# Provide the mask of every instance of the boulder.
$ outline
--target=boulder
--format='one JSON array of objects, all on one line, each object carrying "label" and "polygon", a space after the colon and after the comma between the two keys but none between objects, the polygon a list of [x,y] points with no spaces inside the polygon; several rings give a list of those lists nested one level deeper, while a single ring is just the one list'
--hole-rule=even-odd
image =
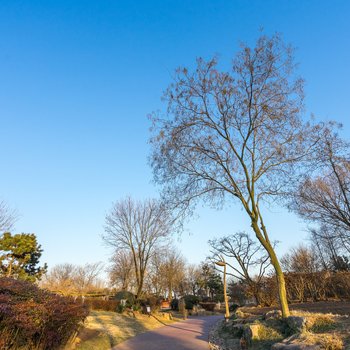
[{"label": "boulder", "polygon": [[298,335],[293,335],[280,342],[276,343],[272,345],[271,350],[321,350],[321,347],[318,345],[312,345],[298,342]]},{"label": "boulder", "polygon": [[238,309],[235,313],[236,317],[242,319],[248,318],[250,315],[250,314],[245,313]]},{"label": "boulder", "polygon": [[252,342],[252,340],[258,340],[259,338],[259,331],[261,327],[259,324],[251,324],[249,325],[244,325],[243,328],[242,340],[244,340],[249,346]]},{"label": "boulder", "polygon": [[285,321],[286,322],[288,327],[290,328],[293,333],[301,333],[306,330],[306,325],[307,321],[306,318],[297,316],[290,316],[286,318]]},{"label": "boulder", "polygon": [[228,349],[240,349],[240,339],[227,339],[225,343],[225,348]]},{"label": "boulder", "polygon": [[266,320],[273,319],[281,319],[282,317],[282,312],[279,310],[272,310],[268,312],[264,315],[264,319]]}]

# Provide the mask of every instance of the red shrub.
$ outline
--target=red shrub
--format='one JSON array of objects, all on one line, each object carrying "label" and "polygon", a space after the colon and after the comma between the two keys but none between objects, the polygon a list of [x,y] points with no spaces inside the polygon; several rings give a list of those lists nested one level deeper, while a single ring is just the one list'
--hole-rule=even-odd
[{"label": "red shrub", "polygon": [[72,298],[62,297],[39,288],[35,285],[29,282],[16,280],[9,278],[0,278],[0,348],[15,349],[25,346],[26,349],[54,349],[58,348],[69,341],[69,340],[76,332],[88,313],[87,307],[78,302],[76,303]]}]

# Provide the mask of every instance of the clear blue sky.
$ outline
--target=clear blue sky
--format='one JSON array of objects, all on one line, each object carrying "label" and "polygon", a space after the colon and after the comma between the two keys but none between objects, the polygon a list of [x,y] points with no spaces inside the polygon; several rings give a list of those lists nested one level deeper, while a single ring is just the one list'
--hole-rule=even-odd
[{"label": "clear blue sky", "polygon": [[[264,27],[266,33],[281,32],[286,40],[298,48],[296,56],[300,64],[300,72],[306,79],[307,113],[313,113],[322,119],[335,119],[344,123],[344,135],[350,139],[350,99],[348,86],[350,79],[350,1],[277,0],[273,1],[174,0],[122,1],[112,0],[76,1],[30,1],[2,0],[0,4],[0,147],[1,151],[0,196],[17,208],[22,215],[16,226],[16,232],[35,232],[44,250],[43,260],[51,266],[64,262],[81,263],[108,260],[109,252],[102,244],[100,236],[103,230],[104,217],[114,201],[128,194],[138,198],[157,195],[157,189],[151,184],[152,174],[147,164],[149,125],[146,115],[152,111],[164,108],[160,100],[161,94],[171,80],[171,74],[178,65],[192,65],[196,56],[208,57],[217,53],[227,63],[237,49],[239,40],[253,43],[259,33],[259,28]],[[190,262],[200,262],[207,254],[207,240],[213,236],[250,228],[240,208],[232,207],[222,212],[199,208],[199,218],[188,223],[187,230],[192,234],[184,233],[177,244]],[[279,250],[282,254],[291,245],[296,244],[306,237],[303,224],[294,216],[279,208],[267,213],[267,224],[274,238],[281,241]]]}]

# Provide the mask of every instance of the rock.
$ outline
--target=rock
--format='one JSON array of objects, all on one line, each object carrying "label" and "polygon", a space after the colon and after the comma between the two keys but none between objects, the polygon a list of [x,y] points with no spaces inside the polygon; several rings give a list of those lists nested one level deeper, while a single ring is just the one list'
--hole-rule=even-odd
[{"label": "rock", "polygon": [[317,345],[311,345],[298,342],[298,335],[293,335],[283,340],[282,342],[276,343],[272,345],[271,350],[321,350],[321,347]]},{"label": "rock", "polygon": [[[233,323],[231,320],[227,323],[223,320],[219,320],[209,332],[209,348],[212,350],[241,350],[240,343],[240,337],[236,338],[229,338],[223,337],[220,333],[226,329],[230,335],[230,330],[237,325],[233,325]],[[243,325],[240,326],[243,328]]]},{"label": "rock", "polygon": [[259,335],[260,325],[258,324],[252,324],[248,325],[245,325],[243,329],[243,333],[242,337],[246,342],[249,346],[252,342],[252,340],[257,340],[259,339]]},{"label": "rock", "polygon": [[238,319],[234,319],[233,322],[235,324],[241,324],[246,323],[246,320],[245,319],[237,318]]},{"label": "rock", "polygon": [[264,319],[266,320],[271,319],[281,319],[282,317],[282,312],[279,310],[272,310],[268,312],[264,315]]},{"label": "rock", "polygon": [[232,326],[231,331],[232,329],[232,334],[233,336],[238,338],[242,337],[244,333],[245,327],[243,324],[236,324]]},{"label": "rock", "polygon": [[247,314],[238,309],[235,313],[236,317],[241,319],[245,319],[245,318],[249,317],[249,314]]},{"label": "rock", "polygon": [[295,333],[301,333],[306,330],[306,322],[307,322],[306,318],[297,316],[291,316],[287,317],[285,321],[286,321],[288,327]]}]

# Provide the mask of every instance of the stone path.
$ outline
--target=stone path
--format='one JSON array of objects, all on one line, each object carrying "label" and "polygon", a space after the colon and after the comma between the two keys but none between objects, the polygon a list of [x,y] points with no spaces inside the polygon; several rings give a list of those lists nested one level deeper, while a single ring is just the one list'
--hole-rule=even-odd
[{"label": "stone path", "polygon": [[161,327],[157,329],[140,334],[114,347],[113,350],[209,350],[208,339],[208,334],[211,327],[220,319],[224,316],[202,316],[190,318],[188,320]]}]

